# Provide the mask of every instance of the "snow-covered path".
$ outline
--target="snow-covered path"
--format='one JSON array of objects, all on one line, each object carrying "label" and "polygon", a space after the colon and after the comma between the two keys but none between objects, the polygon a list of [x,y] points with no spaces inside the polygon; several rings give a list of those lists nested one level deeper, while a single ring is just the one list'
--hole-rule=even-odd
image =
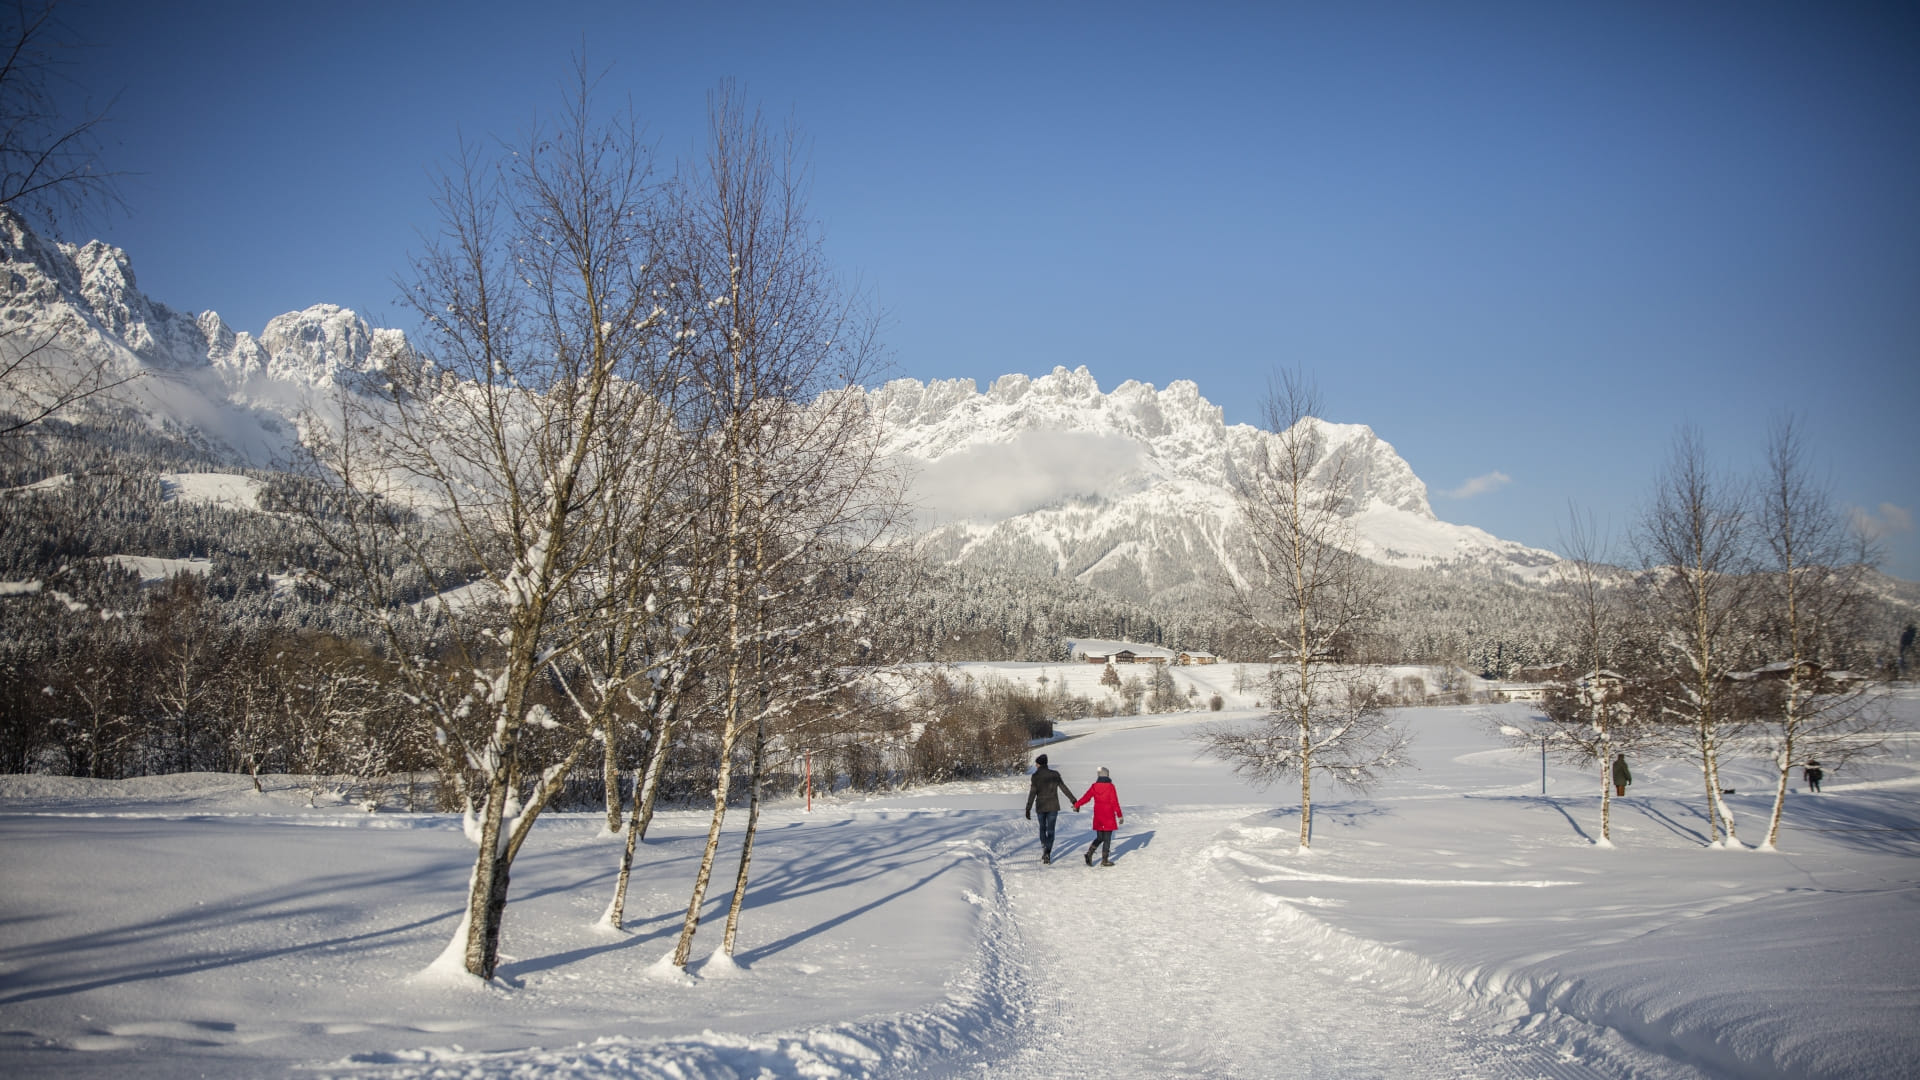
[{"label": "snow-covered path", "polygon": [[1115,867],[1084,865],[1085,816],[1064,813],[1056,863],[1042,866],[1031,836],[1024,832],[1000,854],[1011,923],[1026,961],[1026,1021],[1002,1059],[975,1064],[977,1074],[1020,1078],[1205,1077],[1569,1077],[1602,1075],[1522,1036],[1505,1037],[1489,1027],[1491,1012],[1460,1001],[1451,1012],[1374,983],[1375,973],[1348,966],[1308,940],[1253,892],[1238,887],[1213,864],[1222,810],[1212,808],[1135,814],[1116,838]]}]

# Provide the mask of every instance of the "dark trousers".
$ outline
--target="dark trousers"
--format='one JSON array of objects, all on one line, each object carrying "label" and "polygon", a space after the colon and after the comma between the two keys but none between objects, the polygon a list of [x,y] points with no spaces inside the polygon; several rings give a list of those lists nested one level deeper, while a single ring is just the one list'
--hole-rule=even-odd
[{"label": "dark trousers", "polygon": [[1039,834],[1043,857],[1050,857],[1051,850],[1054,845],[1058,812],[1037,811]]},{"label": "dark trousers", "polygon": [[1094,840],[1088,850],[1088,855],[1092,854],[1094,850],[1099,849],[1101,853],[1101,858],[1103,862],[1111,861],[1111,839],[1113,835],[1112,829],[1105,831],[1096,831]]}]

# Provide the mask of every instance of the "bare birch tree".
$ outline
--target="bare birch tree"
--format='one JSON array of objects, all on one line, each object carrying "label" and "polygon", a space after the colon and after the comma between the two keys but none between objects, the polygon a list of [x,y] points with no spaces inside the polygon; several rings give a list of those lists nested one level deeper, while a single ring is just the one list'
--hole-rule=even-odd
[{"label": "bare birch tree", "polygon": [[715,554],[704,534],[711,513],[703,500],[687,507],[687,527],[669,563],[674,572],[662,575],[649,635],[651,656],[642,709],[647,721],[645,758],[634,779],[613,896],[602,918],[611,929],[621,930],[635,856],[650,827],[663,778],[680,731],[683,715],[718,647],[713,634]]},{"label": "bare birch tree", "polygon": [[1740,614],[1748,598],[1751,544],[1747,506],[1736,486],[1713,470],[1698,432],[1686,427],[1677,433],[1670,456],[1636,532],[1635,543],[1654,580],[1647,594],[1662,668],[1651,684],[1654,708],[1681,732],[1700,765],[1706,801],[1711,846],[1741,847],[1719,775],[1721,753],[1738,720],[1731,675],[1736,669]]},{"label": "bare birch tree", "polygon": [[755,691],[747,822],[721,949],[733,956],[758,827],[770,736],[787,733],[798,710],[837,699],[863,680],[876,659],[860,613],[869,598],[862,584],[868,560],[897,517],[901,491],[878,460],[878,442],[861,393],[831,391],[802,409],[787,409],[773,443],[778,453],[756,459],[755,497],[759,529],[754,541],[755,594],[751,668]]},{"label": "bare birch tree", "polygon": [[1831,768],[1878,749],[1882,723],[1868,696],[1869,680],[1836,681],[1836,663],[1843,657],[1853,623],[1869,599],[1863,582],[1872,560],[1871,544],[1850,530],[1845,517],[1834,507],[1827,489],[1813,480],[1801,431],[1791,418],[1780,418],[1771,428],[1756,515],[1768,557],[1763,595],[1776,644],[1772,676],[1784,664],[1783,677],[1769,681],[1771,692],[1763,697],[1762,738],[1777,773],[1764,850],[1776,850],[1791,770],[1818,759]]},{"label": "bare birch tree", "polygon": [[[459,767],[474,777],[463,797],[477,851],[465,915],[442,960],[486,980],[495,974],[512,863],[536,819],[604,728],[604,714],[633,665],[623,658],[598,673],[603,693],[556,695],[557,660],[581,657],[613,637],[625,657],[627,628],[644,611],[646,566],[624,543],[662,480],[660,465],[675,438],[673,398],[683,337],[667,309],[672,286],[658,255],[662,203],[646,149],[629,119],[602,125],[593,118],[585,72],[556,125],[533,133],[491,169],[470,152],[440,186],[443,233],[417,264],[408,299],[428,327],[422,354],[394,355],[316,448],[317,459],[347,496],[316,520],[355,573],[350,585],[371,602],[388,630],[390,651]],[[408,565],[430,595],[409,606],[382,577],[395,564]],[[407,631],[408,622],[430,622],[430,649]]]},{"label": "bare birch tree", "polygon": [[1406,764],[1407,734],[1389,721],[1376,675],[1342,655],[1378,615],[1381,584],[1371,565],[1358,554],[1349,515],[1356,462],[1330,452],[1318,418],[1319,396],[1302,375],[1287,371],[1270,392],[1264,406],[1265,435],[1260,461],[1239,482],[1239,505],[1250,548],[1247,565],[1229,578],[1226,597],[1235,616],[1260,629],[1277,658],[1268,679],[1271,709],[1255,726],[1217,728],[1202,737],[1209,750],[1263,786],[1292,774],[1300,777],[1301,849],[1311,849],[1313,773],[1323,771],[1345,786],[1363,789],[1383,772]]},{"label": "bare birch tree", "polygon": [[1613,789],[1611,770],[1615,756],[1637,749],[1645,740],[1645,728],[1622,702],[1609,669],[1609,657],[1621,633],[1618,584],[1607,580],[1614,570],[1607,562],[1607,537],[1590,516],[1570,507],[1568,524],[1561,541],[1568,573],[1561,613],[1576,655],[1547,701],[1546,716],[1555,729],[1548,743],[1559,748],[1562,758],[1580,767],[1597,769],[1600,791],[1599,846],[1612,846],[1610,824]]},{"label": "bare birch tree", "polygon": [[650,437],[628,443],[612,439],[597,450],[616,457],[597,470],[627,477],[620,505],[607,507],[606,532],[614,539],[601,551],[602,566],[577,578],[572,602],[584,610],[597,607],[604,626],[556,660],[553,670],[559,690],[580,723],[592,728],[601,742],[601,768],[608,833],[621,831],[620,771],[626,734],[631,728],[650,738],[658,731],[663,682],[687,648],[674,626],[686,627],[684,606],[690,584],[705,578],[686,558],[697,535],[700,495],[688,490],[686,464],[698,435],[682,429],[675,396],[680,387],[663,373],[661,383],[631,428]]},{"label": "bare birch tree", "polygon": [[[829,275],[817,226],[806,212],[806,178],[792,129],[777,138],[732,85],[724,85],[709,98],[709,131],[705,159],[682,188],[680,257],[688,291],[705,317],[693,324],[694,383],[702,394],[710,459],[707,473],[718,520],[712,539],[720,553],[715,617],[721,625],[717,774],[709,832],[672,960],[677,967],[688,963],[731,795],[735,750],[741,739],[761,730],[766,716],[753,677],[769,629],[758,622],[761,595],[785,564],[842,537],[846,514],[817,514],[821,505],[856,504],[876,465],[862,396],[843,392],[859,386],[874,364],[873,323]],[[735,893],[744,894],[750,842],[743,856]]]}]

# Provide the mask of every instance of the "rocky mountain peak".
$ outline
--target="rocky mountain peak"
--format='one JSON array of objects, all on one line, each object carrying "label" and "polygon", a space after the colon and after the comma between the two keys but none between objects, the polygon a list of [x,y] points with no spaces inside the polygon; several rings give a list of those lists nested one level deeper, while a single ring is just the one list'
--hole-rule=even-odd
[{"label": "rocky mountain peak", "polygon": [[[1105,393],[1085,366],[1036,376],[1002,375],[983,393],[972,380],[896,380],[872,392],[869,399],[891,453],[917,475],[914,491],[932,549],[954,561],[1016,566],[1030,573],[1070,576],[1141,600],[1174,599],[1202,589],[1237,556],[1237,489],[1278,446],[1278,436],[1246,424],[1231,425],[1191,380],[1174,380],[1164,390],[1132,379]],[[1316,464],[1311,479],[1339,497],[1362,554],[1390,566],[1431,567],[1467,563],[1522,571],[1552,563],[1556,557],[1435,518],[1423,482],[1393,448],[1368,426],[1303,419]]]},{"label": "rocky mountain peak", "polygon": [[378,365],[384,349],[402,346],[404,338],[398,330],[373,329],[352,310],[331,304],[316,304],[302,311],[283,314],[270,320],[258,339],[261,348],[269,358],[267,373],[279,378],[319,384],[331,381],[340,371],[360,372]]},{"label": "rocky mountain peak", "polygon": [[[1037,379],[1021,374],[1002,375],[982,394],[971,379],[933,381],[895,380],[869,395],[873,409],[887,430],[891,452],[929,464],[988,445],[1017,443],[1035,432],[1089,437],[1126,445],[1158,474],[1226,488],[1253,466],[1268,435],[1248,424],[1225,425],[1223,409],[1209,402],[1191,380],[1174,380],[1162,391],[1150,384],[1129,379],[1105,394],[1087,367],[1059,368]],[[1353,513],[1374,502],[1433,520],[1425,486],[1401,457],[1366,425],[1308,420],[1319,463],[1314,476],[1326,484],[1339,484]]]},{"label": "rocky mountain peak", "polygon": [[1337,424],[1310,418],[1301,422],[1311,425],[1318,463],[1311,475],[1316,482],[1340,489],[1349,513],[1357,513],[1375,503],[1437,522],[1431,509],[1426,486],[1402,457],[1366,424]]},{"label": "rocky mountain peak", "polygon": [[45,243],[16,215],[0,209],[0,333],[22,331],[24,340],[51,341],[77,363],[102,363],[121,376],[164,370],[168,379],[129,382],[121,402],[201,433],[212,446],[224,446],[242,463],[263,464],[284,454],[286,421],[314,403],[316,390],[331,386],[340,372],[368,370],[388,348],[405,348],[400,331],[374,329],[350,309],[324,303],[274,318],[258,337],[231,329],[214,311],[188,314],[148,298],[138,287],[129,255],[100,239],[79,245]]}]

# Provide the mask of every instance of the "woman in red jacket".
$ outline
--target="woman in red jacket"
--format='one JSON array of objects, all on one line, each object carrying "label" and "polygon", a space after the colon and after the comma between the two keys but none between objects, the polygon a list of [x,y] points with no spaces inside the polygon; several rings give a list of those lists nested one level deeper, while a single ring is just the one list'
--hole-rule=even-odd
[{"label": "woman in red jacket", "polygon": [[1085,853],[1085,862],[1091,867],[1095,849],[1102,849],[1101,866],[1111,866],[1111,840],[1113,833],[1124,820],[1124,815],[1107,769],[1103,767],[1098,770],[1098,777],[1086,793],[1073,804],[1077,811],[1090,800],[1095,804],[1092,826],[1096,833],[1095,840]]}]

